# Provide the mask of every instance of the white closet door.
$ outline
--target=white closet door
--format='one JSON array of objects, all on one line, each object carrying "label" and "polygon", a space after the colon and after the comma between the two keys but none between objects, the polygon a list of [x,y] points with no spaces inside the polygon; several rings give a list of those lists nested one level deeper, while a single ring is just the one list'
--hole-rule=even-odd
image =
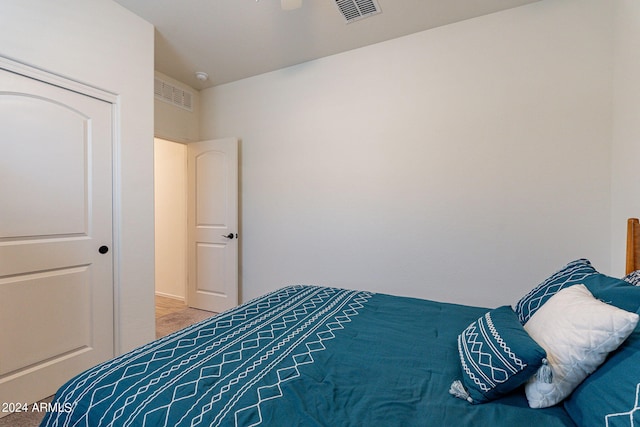
[{"label": "white closet door", "polygon": [[66,381],[83,370],[113,356],[112,163],[112,104],[5,70],[0,70],[0,402],[32,402],[52,394]]}]

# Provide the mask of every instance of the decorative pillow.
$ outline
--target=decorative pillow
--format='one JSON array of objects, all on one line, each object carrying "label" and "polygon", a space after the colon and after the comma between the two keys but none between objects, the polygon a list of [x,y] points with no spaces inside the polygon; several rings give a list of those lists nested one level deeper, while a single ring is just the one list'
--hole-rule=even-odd
[{"label": "decorative pillow", "polygon": [[640,286],[635,286],[624,280],[610,277],[600,273],[596,273],[585,278],[583,283],[595,298],[600,300],[606,303],[630,312],[637,312],[640,307]]},{"label": "decorative pillow", "polygon": [[559,291],[564,288],[577,284],[583,283],[584,279],[598,273],[592,266],[589,260],[585,259],[579,259],[569,263],[538,285],[522,298],[518,302],[515,307],[515,311],[518,316],[519,321],[524,325],[546,301]]},{"label": "decorative pillow", "polygon": [[637,325],[639,318],[638,314],[629,312],[604,303],[594,298],[584,285],[575,285],[560,291],[547,301],[529,320],[524,328],[536,342],[546,350],[549,366],[540,369],[551,368],[551,377],[540,373],[529,380],[525,387],[527,399],[531,408],[542,408],[555,405],[564,399],[590,374],[603,362],[609,353],[617,348],[631,333]]},{"label": "decorative pillow", "polygon": [[577,425],[586,427],[599,426],[626,426],[637,425],[640,420],[640,401],[638,397],[640,393],[640,324],[624,343],[605,362],[596,372],[586,378],[583,382],[564,403],[564,407]]},{"label": "decorative pillow", "polygon": [[489,401],[504,395],[525,383],[538,369],[546,355],[544,350],[527,334],[510,306],[503,306],[490,311],[468,326],[458,337],[458,347],[462,368],[462,381],[454,381],[449,393],[475,404]]},{"label": "decorative pillow", "polygon": [[636,286],[640,285],[640,270],[637,270],[630,273],[623,278],[623,280],[635,286]]}]

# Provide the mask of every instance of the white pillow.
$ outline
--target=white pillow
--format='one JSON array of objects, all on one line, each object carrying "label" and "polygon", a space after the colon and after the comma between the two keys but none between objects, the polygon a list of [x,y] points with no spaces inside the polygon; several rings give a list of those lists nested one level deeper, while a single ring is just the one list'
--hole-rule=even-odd
[{"label": "white pillow", "polygon": [[[563,400],[590,374],[596,370],[610,352],[616,349],[631,334],[639,320],[638,314],[628,312],[595,299],[585,286],[580,284],[571,286],[561,290],[551,298],[529,319],[524,328],[537,343],[547,351],[548,367],[544,366],[526,383],[525,390],[530,407],[541,408],[552,406]],[[550,368],[552,372],[552,378],[550,382],[541,371]]]}]

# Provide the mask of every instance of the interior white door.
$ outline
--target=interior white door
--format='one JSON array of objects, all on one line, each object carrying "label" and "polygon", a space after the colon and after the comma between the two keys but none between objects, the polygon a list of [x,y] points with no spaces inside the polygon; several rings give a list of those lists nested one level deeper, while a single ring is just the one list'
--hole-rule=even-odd
[{"label": "interior white door", "polygon": [[188,178],[188,272],[187,301],[189,306],[209,311],[220,312],[238,305],[238,142],[233,138],[189,143],[187,164]]},{"label": "interior white door", "polygon": [[0,68],[0,402],[33,402],[53,394],[62,384],[81,371],[113,356],[113,290],[112,227],[112,104]]}]

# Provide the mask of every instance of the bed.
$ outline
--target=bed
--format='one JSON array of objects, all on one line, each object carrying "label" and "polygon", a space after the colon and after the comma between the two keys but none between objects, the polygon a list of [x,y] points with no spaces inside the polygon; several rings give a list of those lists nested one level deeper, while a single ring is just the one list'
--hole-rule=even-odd
[{"label": "bed", "polygon": [[[488,309],[353,290],[301,285],[285,287],[101,364],[75,377],[60,388],[41,426],[441,426],[445,425],[512,426],[634,425],[640,392],[640,330],[637,312],[640,307],[637,265],[627,264],[628,274],[622,280],[601,274],[584,258],[567,263],[512,305]],[[561,342],[560,348],[588,348],[573,357],[592,359],[591,366],[581,366],[584,375],[559,402],[549,401],[569,382],[577,382],[564,371],[568,362],[550,337],[557,330],[572,326],[584,316],[589,317],[588,342]],[[637,220],[630,229],[628,248],[639,246]],[[576,338],[572,334],[560,334],[559,341]]]}]

